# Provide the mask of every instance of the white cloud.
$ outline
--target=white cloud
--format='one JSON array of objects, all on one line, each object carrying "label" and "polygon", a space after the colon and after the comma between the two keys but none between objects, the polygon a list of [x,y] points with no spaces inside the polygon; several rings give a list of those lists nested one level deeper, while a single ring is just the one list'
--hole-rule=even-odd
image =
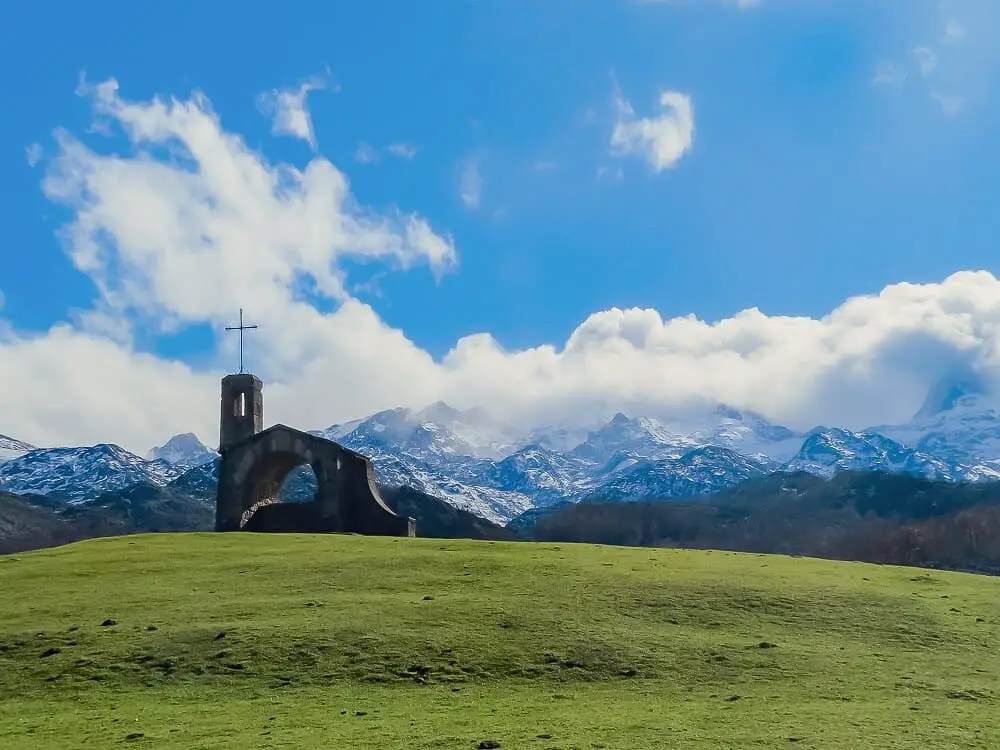
[{"label": "white cloud", "polygon": [[44,154],[43,147],[37,143],[33,143],[26,148],[25,151],[26,159],[29,167],[35,167],[41,160]]},{"label": "white cloud", "polygon": [[375,148],[366,142],[362,141],[358,146],[355,153],[354,160],[359,163],[368,164],[378,163],[379,159],[379,153]]},{"label": "white cloud", "polygon": [[403,142],[395,142],[389,144],[386,148],[388,152],[395,156],[408,160],[412,160],[417,155],[417,149],[414,145]]},{"label": "white cloud", "polygon": [[478,159],[472,158],[467,161],[463,167],[460,182],[460,196],[463,202],[468,206],[473,209],[479,206],[481,199],[483,185],[483,181],[480,172]]},{"label": "white cloud", "polygon": [[[58,152],[47,163],[44,191],[74,216],[61,234],[72,262],[96,283],[100,296],[90,314],[42,332],[18,331],[0,317],[0,432],[44,445],[114,441],[142,453],[177,432],[193,430],[210,445],[217,442],[218,379],[235,360],[236,339],[221,333],[241,306],[260,328],[248,342],[248,365],[266,381],[265,420],[312,428],[400,405],[419,407],[440,399],[461,407],[481,405],[522,426],[612,409],[654,413],[699,399],[759,410],[796,427],[830,422],[858,427],[905,418],[917,409],[932,381],[959,366],[971,366],[1000,383],[1000,280],[985,272],[960,272],[937,284],[896,284],[876,295],[852,298],[821,318],[766,315],[755,308],[712,323],[689,316],[665,320],[651,309],[614,309],[593,313],[563,342],[507,351],[488,332],[463,337],[438,361],[348,292],[352,284],[339,264],[348,256],[382,263],[389,269],[426,265],[439,274],[456,264],[454,243],[418,217],[394,211],[379,214],[355,202],[344,174],[320,156],[303,168],[271,164],[226,130],[201,94],[182,101],[125,101],[112,80],[93,89],[96,115],[119,123],[134,147],[122,155],[99,154],[63,130],[57,133]],[[206,323],[218,333],[222,352],[215,363],[188,364],[136,351],[130,331],[168,330]],[[322,299],[325,313],[310,303],[310,297]]]},{"label": "white cloud", "polygon": [[317,147],[317,144],[311,115],[307,105],[307,98],[310,92],[325,88],[325,83],[322,79],[314,78],[302,83],[297,89],[277,89],[261,94],[258,98],[258,104],[262,112],[272,117],[272,133],[278,135],[286,135],[306,141],[314,151]]},{"label": "white cloud", "polygon": [[615,100],[617,117],[610,139],[612,154],[618,156],[637,156],[642,158],[658,173],[675,165],[692,146],[694,130],[694,117],[691,99],[687,95],[672,91],[662,91],[659,98],[661,113],[655,116],[637,118],[631,104],[618,94]]}]

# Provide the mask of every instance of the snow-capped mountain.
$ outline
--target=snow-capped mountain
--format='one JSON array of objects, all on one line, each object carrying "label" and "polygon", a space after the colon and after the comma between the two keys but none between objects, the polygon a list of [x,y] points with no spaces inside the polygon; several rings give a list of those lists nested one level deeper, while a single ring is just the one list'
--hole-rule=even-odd
[{"label": "snow-capped mountain", "polygon": [[213,498],[216,492],[218,481],[219,457],[215,459],[198,465],[185,471],[180,475],[170,480],[168,487],[207,499]]},{"label": "snow-capped mountain", "polygon": [[903,473],[929,479],[955,481],[964,479],[965,469],[939,458],[908,447],[877,433],[853,432],[840,428],[817,428],[808,435],[797,453],[784,467],[784,471],[803,471],[828,478],[841,471],[854,470],[872,470],[890,473]]},{"label": "snow-capped mountain", "polygon": [[767,474],[767,469],[761,464],[731,449],[712,446],[704,446],[689,451],[678,458],[653,460],[644,458],[625,464],[617,464],[614,470],[607,473],[607,479],[583,496],[603,500],[627,501],[654,498],[686,498],[709,494]]},{"label": "snow-capped mountain", "polygon": [[935,386],[922,407],[910,422],[902,425],[885,425],[869,428],[868,432],[875,432],[954,464],[971,466],[982,465],[1000,468],[997,463],[1000,459],[1000,403],[966,380],[951,384],[942,383]]},{"label": "snow-capped mountain", "polygon": [[588,434],[585,440],[570,451],[570,455],[593,464],[605,465],[616,453],[628,452],[653,459],[677,457],[699,444],[690,436],[675,434],[659,421],[645,417],[633,419],[619,412],[606,424]]},{"label": "snow-capped mountain", "polygon": [[[590,499],[631,500],[705,495],[775,471],[803,471],[826,477],[843,470],[879,470],[948,481],[1000,480],[1000,410],[972,380],[952,380],[935,387],[911,422],[856,431],[822,426],[801,434],[754,413],[725,407],[652,417],[617,414],[593,426],[557,425],[521,432],[480,409],[458,410],[440,402],[421,410],[395,409],[313,431],[372,458],[380,484],[410,486],[495,522],[504,522],[532,508]],[[179,435],[151,452],[149,461],[114,446],[39,450],[10,438],[1,438],[0,489],[57,495],[75,501],[140,482],[165,485],[207,497],[215,495],[218,456],[191,435]],[[313,491],[309,471],[299,471],[286,482],[285,496],[304,500]]]},{"label": "snow-capped mountain", "polygon": [[[481,411],[464,412],[437,403],[429,409],[412,413],[403,409],[382,412],[363,420],[316,431],[372,458],[380,481],[386,484],[408,484],[496,522],[508,520],[529,508],[590,497],[620,498],[697,496],[730,486],[779,467],[801,444],[801,436],[756,414],[747,414],[725,407],[671,421],[647,417],[633,418],[620,413],[594,429],[581,431],[561,425],[519,433]],[[457,425],[463,430],[461,436],[454,433]]]},{"label": "snow-capped mountain", "polygon": [[493,462],[471,456],[438,455],[415,452],[398,452],[379,446],[367,446],[355,436],[346,436],[342,444],[369,456],[375,464],[377,482],[389,486],[407,485],[428,494],[445,500],[454,506],[500,524],[534,505],[532,498],[516,488],[507,488],[479,480],[480,476]]},{"label": "snow-capped mountain", "polygon": [[28,443],[0,434],[0,462],[7,461],[21,456],[28,452],[36,449],[36,447]]},{"label": "snow-capped mountain", "polygon": [[680,422],[675,429],[689,428],[689,434],[697,444],[727,448],[752,458],[765,466],[774,466],[791,458],[800,446],[804,435],[781,425],[774,424],[764,416],[751,411],[740,411],[721,404],[706,419],[694,420],[686,424]]},{"label": "snow-capped mountain", "polygon": [[458,410],[440,401],[426,408],[418,411],[400,408],[379,412],[365,419],[336,425],[312,433],[348,445],[381,446],[397,452],[443,456],[455,456],[500,459],[517,445],[520,436],[517,431],[494,418],[482,409]]},{"label": "snow-capped mountain", "polygon": [[593,486],[593,464],[566,453],[562,453],[547,449],[536,443],[526,446],[497,462],[492,462],[479,473],[476,478],[489,486],[513,491],[531,499],[534,506],[548,505],[570,497],[575,497]]},{"label": "snow-capped mountain", "polygon": [[193,433],[185,433],[173,437],[162,446],[155,447],[147,454],[146,459],[150,461],[161,460],[180,468],[191,468],[212,461],[218,457],[218,453],[204,445]]},{"label": "snow-capped mountain", "polygon": [[88,500],[106,491],[118,490],[138,484],[150,484],[163,486],[183,473],[181,469],[161,460],[148,461],[115,445],[100,444],[87,447],[35,449],[0,464],[0,489],[13,493],[42,494],[72,502]]}]

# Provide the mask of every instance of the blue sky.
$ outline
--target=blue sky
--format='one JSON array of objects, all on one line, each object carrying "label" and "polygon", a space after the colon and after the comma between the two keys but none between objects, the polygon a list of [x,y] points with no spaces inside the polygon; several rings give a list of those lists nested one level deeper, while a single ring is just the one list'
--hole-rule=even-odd
[{"label": "blue sky", "polygon": [[[654,310],[665,320],[691,315],[712,324],[756,307],[770,320],[792,316],[808,329],[850,299],[908,281],[936,291],[956,271],[997,270],[999,107],[991,89],[1000,12],[985,0],[882,2],[764,0],[741,7],[734,1],[518,0],[424,3],[374,0],[364,3],[172,3],[168,14],[119,1],[59,7],[60,24],[49,23],[51,3],[8,3],[0,11],[0,61],[11,71],[0,129],[0,190],[6,206],[1,287],[9,359],[24,357],[10,382],[38,383],[37,368],[60,367],[72,378],[96,338],[128,372],[101,409],[154,370],[176,372],[165,388],[192,408],[143,412],[141,395],[97,421],[84,409],[54,421],[44,393],[6,405],[0,431],[38,441],[113,439],[136,443],[179,430],[217,396],[213,380],[233,362],[232,346],[217,335],[240,303],[262,328],[251,360],[275,385],[278,414],[325,424],[367,410],[439,397],[469,405],[497,399],[476,369],[446,360],[462,338],[486,333],[508,363],[558,353],[589,316],[609,310]],[[226,132],[269,166],[329,163],[350,182],[349,212],[370,216],[418,215],[455,256],[446,260],[423,250],[328,257],[346,281],[341,292],[308,291],[310,271],[290,265],[289,283],[320,318],[304,318],[282,302],[256,299],[254,283],[221,284],[229,307],[208,308],[185,301],[176,272],[128,269],[116,252],[123,238],[105,226],[89,239],[104,248],[101,269],[82,268],[59,229],[81,225],[88,191],[66,186],[66,168],[104,169],[110,161],[66,161],[58,130],[97,155],[186,169],[198,161],[169,140],[140,144],[121,128],[119,102],[186,101],[200,91]],[[438,366],[419,389],[393,379],[355,400],[333,398],[317,417],[305,397],[342,376],[349,353],[310,327],[332,319],[346,304],[370,312],[389,338],[404,336],[417,367]],[[553,400],[572,411],[585,401],[639,407],[691,396],[730,400],[796,422],[835,416],[814,405],[830,394],[800,390],[786,399],[737,384],[666,387],[608,381],[605,386],[554,392],[529,386],[538,398],[503,405],[521,418]],[[882,361],[868,350],[836,387],[846,419],[902,417],[936,370],[916,373],[888,414],[871,410],[883,397],[856,382],[859,370],[884,375],[949,356],[914,354]],[[275,133],[276,97],[303,86],[311,139]],[[693,134],[648,135],[656,117],[683,117],[656,104],[665,91],[690,101]],[[943,346],[963,363],[986,367],[993,333],[975,324],[973,355],[958,333]],[[65,362],[25,350],[68,320]],[[374,355],[365,352],[343,385],[357,390],[368,382]],[[699,383],[698,367],[660,362],[663,383],[679,372]],[[119,89],[102,114],[97,86],[113,77]],[[671,140],[658,170],[647,152],[659,137]],[[837,381],[841,359],[812,378]],[[125,211],[138,220],[150,204],[137,198]],[[130,275],[157,292],[140,301]],[[892,337],[913,327],[901,316],[889,327]],[[186,428],[211,432],[213,413]],[[125,206],[126,197],[106,193],[103,205]],[[56,173],[70,194],[42,183]],[[316,349],[332,352],[322,370]],[[163,292],[169,276],[180,292]],[[708,345],[683,343],[688,354]]]}]

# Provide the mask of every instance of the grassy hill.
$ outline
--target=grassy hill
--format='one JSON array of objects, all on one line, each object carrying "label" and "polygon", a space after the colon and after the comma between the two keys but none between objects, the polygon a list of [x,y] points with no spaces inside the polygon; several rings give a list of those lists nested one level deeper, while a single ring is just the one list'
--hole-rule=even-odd
[{"label": "grassy hill", "polygon": [[469,748],[498,746],[504,748],[994,748],[1000,746],[1000,579],[952,573],[748,554],[572,545],[326,536],[166,534],[89,540],[60,548],[0,557],[0,736],[5,747],[310,748]]}]

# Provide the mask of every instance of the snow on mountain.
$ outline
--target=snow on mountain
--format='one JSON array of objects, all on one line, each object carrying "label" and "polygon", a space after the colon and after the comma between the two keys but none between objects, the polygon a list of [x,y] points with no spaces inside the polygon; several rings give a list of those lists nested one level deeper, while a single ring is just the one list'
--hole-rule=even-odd
[{"label": "snow on mountain", "polygon": [[147,454],[146,459],[151,461],[162,460],[172,465],[185,469],[191,468],[212,461],[218,457],[218,453],[204,445],[192,432],[173,436],[162,446],[155,447]]},{"label": "snow on mountain", "polygon": [[419,457],[378,447],[364,451],[374,462],[377,480],[381,485],[392,486],[406,485],[430,495],[441,498],[460,509],[465,510],[497,523],[504,523],[535,504],[530,497],[514,489],[500,488],[476,481],[477,468],[481,469],[490,463],[470,457],[466,460],[457,460],[450,463],[439,461],[433,467]]},{"label": "snow on mountain", "polygon": [[774,424],[761,415],[750,411],[740,411],[721,404],[709,415],[701,420],[701,424],[688,422],[677,422],[672,424],[673,431],[688,435],[697,444],[726,448],[747,455],[766,466],[789,460],[799,448],[804,436],[784,426]]},{"label": "snow on mountain", "polygon": [[1000,405],[995,396],[989,394],[981,380],[968,374],[943,379],[932,387],[924,403],[910,422],[898,425],[883,425],[870,428],[866,432],[878,433],[924,453],[929,454],[953,464],[967,466],[968,470],[989,479],[1000,461]]},{"label": "snow on mountain", "polygon": [[36,449],[0,464],[0,488],[9,492],[43,494],[73,502],[81,502],[93,498],[106,491],[117,490],[141,483],[163,486],[181,474],[180,470],[163,461],[148,461],[115,445],[100,444],[88,447]]},{"label": "snow on mountain", "polygon": [[553,425],[529,431],[520,442],[522,446],[536,445],[548,450],[559,453],[566,453],[587,440],[588,434],[598,425],[592,425],[588,427],[570,427],[558,425]]},{"label": "snow on mountain", "polygon": [[356,450],[377,446],[420,456],[463,456],[494,459],[503,457],[517,442],[519,434],[516,430],[500,422],[481,409],[459,410],[439,402],[419,411],[400,408],[379,412],[366,419],[335,425],[312,433],[341,443]]},{"label": "snow on mountain", "polygon": [[572,449],[574,455],[600,463],[605,463],[615,454],[625,450],[650,459],[677,458],[694,448],[708,446],[730,449],[751,457],[766,465],[775,465],[791,458],[799,447],[803,436],[781,425],[775,425],[759,414],[739,411],[723,404],[711,411],[685,412],[658,418],[630,418],[618,413],[609,422],[587,436],[585,441]]},{"label": "snow on mountain", "polygon": [[[420,425],[420,431],[414,435],[420,441],[423,435],[431,435],[440,440],[443,433],[449,436],[443,444],[450,444],[452,436],[473,449],[469,455],[485,458],[498,459],[508,454],[521,438],[521,432],[492,417],[486,410],[479,408],[463,410],[455,409],[442,402],[438,402],[414,414],[414,418]],[[435,440],[421,442],[429,447],[438,445]]]},{"label": "snow on mountain", "polygon": [[573,457],[601,465],[606,463],[617,453],[624,451],[632,452],[653,459],[678,457],[686,451],[698,445],[694,439],[688,436],[676,434],[658,420],[645,417],[633,418],[618,412],[609,422],[598,429],[590,432],[585,441],[573,448],[569,453]]},{"label": "snow on mountain", "polygon": [[169,482],[168,486],[174,489],[185,492],[208,499],[215,496],[218,483],[218,473],[220,458],[216,458],[188,469],[179,476],[174,478]]},{"label": "snow on mountain", "polygon": [[974,410],[980,408],[987,392],[987,388],[983,379],[970,372],[952,374],[941,379],[930,388],[924,402],[911,421],[919,424],[927,421],[942,413],[960,410]]},{"label": "snow on mountain", "polygon": [[690,451],[677,458],[653,460],[644,458],[613,471],[607,480],[585,493],[584,497],[602,500],[631,500],[673,498],[686,498],[713,493],[769,473],[763,465],[730,449],[713,446],[705,446]]},{"label": "snow on mountain", "polygon": [[906,424],[874,427],[869,431],[877,432],[904,444],[957,464],[971,464],[986,463],[1000,459],[1000,411],[981,397],[968,393],[956,402],[952,408],[935,413]]},{"label": "snow on mountain", "polygon": [[479,409],[459,410],[440,402],[418,411],[400,408],[376,413],[368,418],[313,431],[317,435],[331,439],[372,459],[375,465],[377,481],[385,485],[407,485],[495,522],[503,523],[534,505],[533,499],[517,488],[500,486],[484,477],[492,463],[517,448],[518,432]]},{"label": "snow on mountain", "polygon": [[849,470],[871,470],[914,475],[929,479],[955,481],[963,478],[963,469],[937,457],[915,450],[877,433],[852,432],[841,428],[817,428],[808,435],[797,453],[783,468],[786,472],[803,471],[828,478],[837,472]]},{"label": "snow on mountain", "polygon": [[553,451],[536,444],[524,447],[495,463],[491,462],[483,473],[479,474],[480,481],[495,488],[515,491],[533,500],[532,505],[547,505],[577,495],[593,485],[592,464],[573,456]]},{"label": "snow on mountain", "polygon": [[28,452],[36,449],[36,447],[25,442],[0,434],[0,462],[18,458]]}]

